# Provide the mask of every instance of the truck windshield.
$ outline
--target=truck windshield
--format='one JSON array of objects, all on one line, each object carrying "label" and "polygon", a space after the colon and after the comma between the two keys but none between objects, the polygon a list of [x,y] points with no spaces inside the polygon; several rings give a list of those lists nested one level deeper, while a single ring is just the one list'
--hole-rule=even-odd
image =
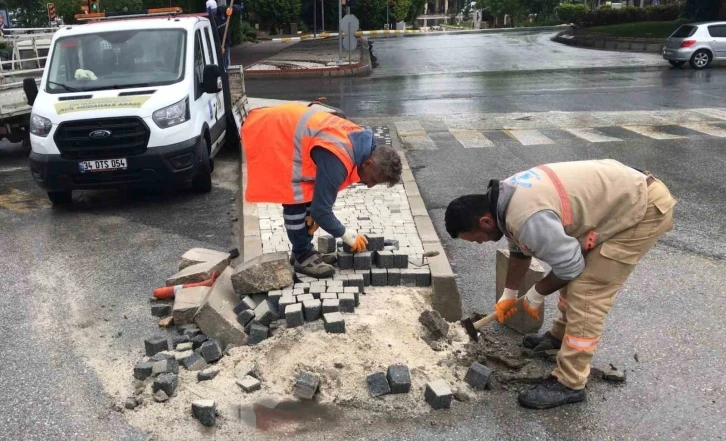
[{"label": "truck windshield", "polygon": [[55,44],[49,70],[46,88],[47,93],[66,93],[71,90],[82,91],[156,86],[175,83],[183,79],[186,36],[184,30],[166,29],[151,29],[107,32],[74,36],[58,39]]}]

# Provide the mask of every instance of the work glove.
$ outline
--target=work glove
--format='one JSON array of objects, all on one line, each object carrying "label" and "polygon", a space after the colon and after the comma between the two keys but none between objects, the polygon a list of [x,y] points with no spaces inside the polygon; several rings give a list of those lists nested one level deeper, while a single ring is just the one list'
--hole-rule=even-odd
[{"label": "work glove", "polygon": [[308,230],[307,231],[309,235],[313,235],[315,231],[319,230],[319,226],[317,222],[315,222],[311,216],[307,216],[306,219],[306,225],[308,226]]},{"label": "work glove", "polygon": [[368,241],[364,235],[360,235],[348,229],[347,228],[342,237],[343,242],[347,244],[351,249],[352,253],[359,253],[365,251],[367,246]]},{"label": "work glove", "polygon": [[503,294],[497,302],[495,306],[497,317],[498,323],[503,323],[507,319],[516,313],[517,309],[515,305],[517,301],[518,290],[510,289],[505,287]]},{"label": "work glove", "polygon": [[78,80],[86,79],[89,80],[97,80],[97,78],[93,71],[81,69],[77,69],[74,74],[75,79]]},{"label": "work glove", "polygon": [[539,320],[540,316],[539,311],[545,297],[539,294],[533,285],[532,288],[527,292],[523,301],[523,307],[529,316],[535,320]]}]

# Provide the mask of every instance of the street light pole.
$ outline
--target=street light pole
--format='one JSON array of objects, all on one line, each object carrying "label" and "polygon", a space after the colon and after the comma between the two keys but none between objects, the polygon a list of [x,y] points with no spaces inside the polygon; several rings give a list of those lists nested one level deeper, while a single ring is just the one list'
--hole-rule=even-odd
[{"label": "street light pole", "polygon": [[321,21],[322,19],[321,26],[321,32],[325,32],[324,27],[324,0],[321,0],[321,16],[322,14]]},{"label": "street light pole", "polygon": [[317,2],[316,0],[312,0],[314,1],[314,38],[317,38]]},{"label": "street light pole", "polygon": [[342,59],[342,28],[341,30],[340,25],[342,18],[342,0],[338,0],[339,4],[338,15],[338,31],[339,49],[339,53],[338,62],[340,63]]}]

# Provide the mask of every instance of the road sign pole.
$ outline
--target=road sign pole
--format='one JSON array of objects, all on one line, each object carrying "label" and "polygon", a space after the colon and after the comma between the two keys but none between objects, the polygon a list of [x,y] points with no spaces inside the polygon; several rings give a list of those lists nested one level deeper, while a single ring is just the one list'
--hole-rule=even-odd
[{"label": "road sign pole", "polygon": [[338,61],[340,63],[342,59],[342,30],[340,25],[342,18],[342,0],[339,0],[338,19],[339,24],[338,29],[339,50],[339,54]]},{"label": "road sign pole", "polygon": [[[351,32],[351,24],[352,23],[348,22],[348,26],[347,31],[348,29],[347,37],[350,39],[352,39]],[[348,47],[349,63],[349,67],[351,63],[351,46],[353,45],[349,45]]]},{"label": "road sign pole", "polygon": [[318,1],[314,0],[314,38],[317,38],[317,2]]}]

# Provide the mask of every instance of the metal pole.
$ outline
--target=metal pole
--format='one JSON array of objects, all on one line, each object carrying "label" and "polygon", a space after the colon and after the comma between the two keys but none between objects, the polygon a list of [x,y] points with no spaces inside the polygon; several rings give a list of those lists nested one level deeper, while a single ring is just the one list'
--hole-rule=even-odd
[{"label": "metal pole", "polygon": [[342,18],[342,0],[338,0],[339,4],[338,15],[338,33],[339,49],[339,53],[338,62],[340,63],[342,59],[342,28],[341,30],[340,25]]},{"label": "metal pole", "polygon": [[321,14],[322,16],[321,21],[322,19],[321,26],[321,32],[325,32],[324,27],[324,0],[321,0]]},{"label": "metal pole", "polygon": [[387,0],[386,3],[386,22],[388,26],[389,31],[390,29],[389,12],[389,4],[390,0]]},{"label": "metal pole", "polygon": [[317,36],[317,2],[316,0],[312,0],[314,1],[314,38],[318,37]]},{"label": "metal pole", "polygon": [[349,66],[351,63],[351,49],[352,43],[351,28],[351,24],[349,21],[348,26],[348,31],[347,36],[349,39],[349,45],[348,50],[349,54]]}]

